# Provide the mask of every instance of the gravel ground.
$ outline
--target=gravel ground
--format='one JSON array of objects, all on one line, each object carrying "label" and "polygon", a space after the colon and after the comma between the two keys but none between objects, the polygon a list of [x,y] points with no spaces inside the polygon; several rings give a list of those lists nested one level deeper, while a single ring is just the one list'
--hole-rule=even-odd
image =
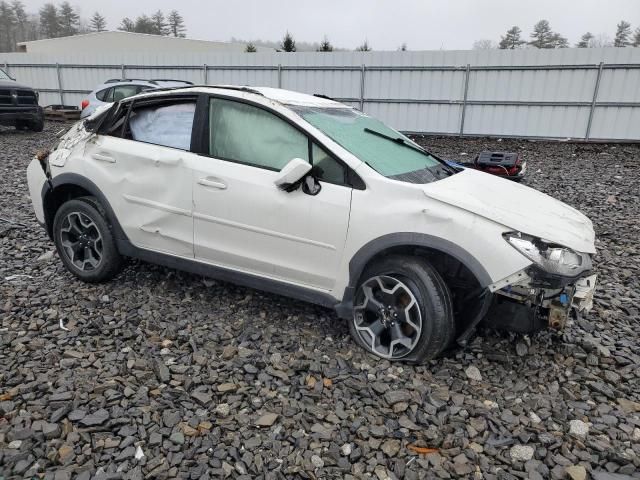
[{"label": "gravel ground", "polygon": [[[640,478],[640,358],[638,351],[640,164],[640,146],[596,145],[441,138],[421,139],[436,153],[462,161],[484,148],[521,151],[530,164],[527,183],[580,209],[593,219],[598,237],[597,267],[601,278],[594,310],[560,334],[545,331],[529,337],[482,329],[468,347],[419,367],[390,363],[365,354],[349,339],[347,327],[328,310],[280,297],[134,261],[114,281],[103,285],[81,284],[63,269],[48,238],[35,221],[28,196],[24,171],[34,150],[51,145],[59,125],[49,123],[42,135],[0,128],[0,216],[16,224],[0,223],[0,477],[92,478],[389,478],[584,479]],[[59,328],[61,318],[69,331]]]}]

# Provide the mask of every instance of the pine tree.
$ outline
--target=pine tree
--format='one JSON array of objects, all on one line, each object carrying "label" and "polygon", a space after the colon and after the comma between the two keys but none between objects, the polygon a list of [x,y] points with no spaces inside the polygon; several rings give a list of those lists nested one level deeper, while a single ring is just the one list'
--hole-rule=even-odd
[{"label": "pine tree", "polygon": [[47,3],[39,10],[40,22],[40,31],[44,38],[55,38],[60,36],[61,28],[59,21],[58,11],[55,5],[51,3]]},{"label": "pine tree", "polygon": [[581,39],[575,46],[578,48],[591,48],[592,45],[595,37],[594,36],[591,32],[586,32],[586,33],[582,35]]},{"label": "pine tree", "polygon": [[251,42],[250,42],[246,45],[245,52],[249,53],[253,53],[257,52],[257,49],[255,45]]},{"label": "pine tree", "polygon": [[119,27],[118,26],[118,30],[129,32],[135,32],[136,26],[134,21],[127,17],[123,18]]},{"label": "pine tree", "polygon": [[14,43],[15,43],[27,40],[27,36],[28,20],[29,22],[28,16],[25,10],[24,5],[20,0],[13,0],[11,6],[15,20],[16,24],[14,32]]},{"label": "pine tree", "polygon": [[154,26],[154,33],[158,35],[169,35],[170,31],[164,15],[162,11],[159,10],[151,16],[151,20]]},{"label": "pine tree", "polygon": [[333,51],[333,47],[326,36],[325,35],[317,51],[322,52],[331,52]]},{"label": "pine tree", "polygon": [[631,42],[630,42],[629,38],[631,34],[631,24],[625,21],[623,19],[617,26],[616,34],[614,40],[614,47],[625,47],[629,46]]},{"label": "pine tree", "polygon": [[134,32],[138,33],[151,34],[156,34],[156,25],[149,16],[144,14],[137,17],[136,16]]},{"label": "pine tree", "polygon": [[528,44],[536,48],[546,49],[547,48],[553,48],[554,43],[553,38],[554,34],[551,29],[548,21],[543,19],[538,22],[534,25],[534,29],[530,36],[531,36],[532,40]]},{"label": "pine tree", "polygon": [[16,20],[14,12],[10,5],[4,1],[0,1],[0,52],[8,52],[14,50],[13,33],[16,24]]},{"label": "pine tree", "polygon": [[365,52],[370,51],[372,50],[366,39],[363,44],[356,48],[356,51],[360,51]]},{"label": "pine tree", "polygon": [[634,33],[633,41],[632,45],[635,47],[640,47],[640,27],[637,27]]},{"label": "pine tree", "polygon": [[499,49],[516,49],[522,47],[527,42],[521,38],[521,29],[517,26],[513,26],[508,30],[504,36],[501,36],[501,40],[499,43]]},{"label": "pine tree", "polygon": [[290,33],[287,31],[284,38],[283,39],[280,46],[283,51],[286,52],[295,52],[296,50],[296,46],[295,41]]},{"label": "pine tree", "polygon": [[567,38],[559,34],[559,33],[553,32],[550,39],[551,45],[549,48],[567,48],[569,47],[569,43]]},{"label": "pine tree", "polygon": [[177,10],[172,10],[168,17],[168,27],[172,36],[177,37],[185,37],[185,33],[186,29],[184,25],[184,21],[182,17]]},{"label": "pine tree", "polygon": [[68,1],[65,1],[60,4],[58,13],[60,28],[60,32],[61,36],[71,36],[78,33],[80,18]]},{"label": "pine tree", "polygon": [[91,17],[90,22],[90,29],[95,32],[99,32],[106,31],[106,20],[99,12],[95,12],[93,16]]}]

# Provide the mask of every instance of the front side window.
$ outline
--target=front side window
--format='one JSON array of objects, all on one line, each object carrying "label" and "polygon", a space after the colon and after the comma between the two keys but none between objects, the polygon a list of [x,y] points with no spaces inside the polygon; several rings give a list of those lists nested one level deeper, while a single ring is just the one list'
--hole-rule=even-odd
[{"label": "front side window", "polygon": [[351,108],[324,108],[300,106],[289,106],[305,120],[382,175],[386,177],[411,183],[428,183],[450,175],[453,171],[426,152],[406,137],[377,120]]},{"label": "front side window", "polygon": [[309,162],[309,145],[307,136],[280,118],[265,110],[248,104],[230,100],[212,98],[210,102],[209,119],[209,154],[217,158],[279,171],[294,158],[300,158]]},{"label": "front side window", "polygon": [[312,143],[312,162],[316,172],[316,176],[319,180],[341,185],[346,184],[345,173],[345,168],[333,157],[322,148],[315,143]]},{"label": "front side window", "polygon": [[192,131],[196,105],[195,101],[178,100],[170,103],[165,102],[158,104],[136,106],[134,102],[123,137],[136,141],[185,150],[190,150]]}]

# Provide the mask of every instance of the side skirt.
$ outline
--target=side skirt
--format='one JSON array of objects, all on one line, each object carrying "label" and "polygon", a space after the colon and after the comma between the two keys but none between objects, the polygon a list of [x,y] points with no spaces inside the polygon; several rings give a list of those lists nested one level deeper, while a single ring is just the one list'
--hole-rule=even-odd
[{"label": "side skirt", "polygon": [[225,268],[206,264],[195,260],[185,259],[136,247],[127,240],[116,239],[118,250],[122,255],[139,259],[147,262],[196,274],[267,292],[284,296],[330,308],[335,309],[338,300],[328,294],[283,282]]}]

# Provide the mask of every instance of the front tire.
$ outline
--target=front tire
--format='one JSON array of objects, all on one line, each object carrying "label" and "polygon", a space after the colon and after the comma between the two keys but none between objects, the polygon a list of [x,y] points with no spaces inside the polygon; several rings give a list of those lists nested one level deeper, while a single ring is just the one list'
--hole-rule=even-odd
[{"label": "front tire", "polygon": [[112,279],[121,269],[124,261],[117,250],[114,238],[108,223],[106,214],[97,200],[93,197],[81,197],[65,202],[57,211],[54,219],[53,230],[53,237],[59,255],[65,266],[71,273],[84,282],[93,283],[103,282]]},{"label": "front tire", "polygon": [[437,271],[424,258],[393,255],[385,258],[366,269],[355,293],[353,316],[349,324],[351,334],[357,343],[371,353],[382,358],[393,361],[405,361],[413,363],[422,363],[439,355],[448,345],[454,337],[455,328],[450,291]]},{"label": "front tire", "polygon": [[28,127],[30,131],[37,132],[42,132],[44,128],[44,117],[39,117],[39,118],[28,123]]}]

